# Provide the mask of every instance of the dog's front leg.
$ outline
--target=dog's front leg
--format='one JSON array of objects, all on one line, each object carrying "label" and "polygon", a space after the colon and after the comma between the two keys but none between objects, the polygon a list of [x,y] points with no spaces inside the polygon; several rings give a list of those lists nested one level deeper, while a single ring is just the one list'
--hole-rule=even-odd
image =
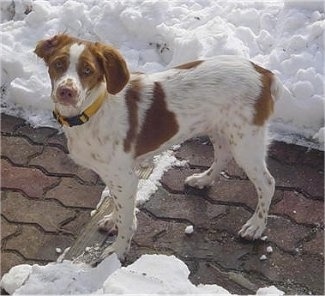
[{"label": "dog's front leg", "polygon": [[131,243],[131,240],[136,229],[135,201],[138,182],[138,179],[134,172],[131,169],[127,171],[122,173],[123,176],[117,175],[109,180],[106,180],[111,192],[113,199],[115,207],[115,212],[117,233],[117,237],[115,242],[104,250],[100,258],[103,259],[111,254],[115,252],[120,259],[124,259],[124,257],[128,251]]}]

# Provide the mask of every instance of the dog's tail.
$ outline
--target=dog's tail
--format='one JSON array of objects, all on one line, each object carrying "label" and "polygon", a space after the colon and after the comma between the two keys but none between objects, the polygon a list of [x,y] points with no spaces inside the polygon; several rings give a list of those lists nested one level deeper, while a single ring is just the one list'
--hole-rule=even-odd
[{"label": "dog's tail", "polygon": [[280,99],[283,95],[286,89],[285,88],[282,83],[278,77],[274,75],[273,78],[272,83],[270,88],[273,99],[275,102]]},{"label": "dog's tail", "polygon": [[270,88],[271,92],[274,102],[278,101],[281,98],[288,98],[292,99],[293,96],[289,89],[284,85],[283,84],[279,78],[275,75],[273,76],[273,80]]}]

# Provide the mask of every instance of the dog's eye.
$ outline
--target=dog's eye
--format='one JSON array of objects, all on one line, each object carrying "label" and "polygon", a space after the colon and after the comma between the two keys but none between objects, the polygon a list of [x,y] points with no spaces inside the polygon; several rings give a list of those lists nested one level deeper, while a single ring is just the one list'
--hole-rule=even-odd
[{"label": "dog's eye", "polygon": [[56,59],[52,64],[53,67],[57,72],[61,72],[60,73],[65,71],[66,65],[65,61],[64,60],[60,58],[61,59]]},{"label": "dog's eye", "polygon": [[83,75],[88,76],[92,74],[93,72],[93,71],[91,67],[86,65],[86,66],[83,67],[82,72]]},{"label": "dog's eye", "polygon": [[57,60],[55,63],[55,68],[58,69],[62,69],[63,67],[64,66],[62,61],[61,60]]}]

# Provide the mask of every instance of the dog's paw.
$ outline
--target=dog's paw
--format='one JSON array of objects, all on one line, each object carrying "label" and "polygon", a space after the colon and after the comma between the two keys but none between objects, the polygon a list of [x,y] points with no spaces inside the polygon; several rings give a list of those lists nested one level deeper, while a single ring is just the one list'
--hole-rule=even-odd
[{"label": "dog's paw", "polygon": [[110,245],[106,248],[103,251],[99,258],[99,261],[101,261],[105,259],[107,257],[115,253],[121,262],[123,262],[127,253],[127,251],[128,249],[123,248],[122,250],[116,243],[116,242]]},{"label": "dog's paw", "polygon": [[106,215],[98,222],[98,226],[99,230],[107,232],[110,234],[115,235],[117,232],[117,228],[115,222],[114,216],[112,213],[108,215]]},{"label": "dog's paw", "polygon": [[263,231],[264,232],[266,225],[263,221],[263,220],[256,218],[253,216],[252,218],[248,220],[246,224],[243,225],[241,229],[238,233],[241,237],[246,239],[251,240],[259,239],[262,235]]},{"label": "dog's paw", "polygon": [[197,174],[194,174],[186,178],[185,183],[186,185],[200,189],[204,189],[202,188],[211,186],[214,180],[205,172]]}]

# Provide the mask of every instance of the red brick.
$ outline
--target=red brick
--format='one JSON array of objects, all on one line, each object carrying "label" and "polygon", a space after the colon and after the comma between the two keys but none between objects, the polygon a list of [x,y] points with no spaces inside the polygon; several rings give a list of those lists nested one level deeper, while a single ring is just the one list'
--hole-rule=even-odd
[{"label": "red brick", "polygon": [[101,194],[105,186],[98,185],[94,186],[79,184],[75,179],[71,178],[63,178],[59,185],[52,189],[47,192],[45,197],[48,199],[51,198],[56,199],[63,203],[66,206],[74,207],[91,208],[95,208],[100,199]]},{"label": "red brick", "polygon": [[60,228],[60,224],[66,220],[73,217],[75,214],[73,210],[65,208],[55,201],[33,200],[25,197],[21,194],[17,192],[9,192],[7,197],[2,203],[2,214],[9,220],[16,223],[35,223],[41,226],[45,231],[54,232],[58,232]]},{"label": "red brick", "polygon": [[299,223],[305,224],[320,225],[318,224],[324,225],[324,204],[322,201],[309,199],[305,198],[302,194],[290,191],[285,191],[282,200],[272,207],[272,213],[283,215],[287,215]]},{"label": "red brick", "polygon": [[16,129],[20,126],[26,123],[25,122],[23,119],[22,119],[2,113],[1,116],[1,132],[11,134],[13,134]]},{"label": "red brick", "polygon": [[317,170],[313,168],[304,166],[302,168],[301,166],[287,165],[274,160],[269,159],[269,168],[271,173],[275,179],[277,186],[292,188],[296,188],[299,192],[300,189],[314,197],[320,197],[324,198],[324,177],[322,173]]},{"label": "red brick", "polygon": [[202,167],[200,166],[209,167],[212,163],[214,158],[213,153],[213,146],[210,144],[203,144],[202,141],[194,140],[189,140],[182,144],[180,148],[177,150],[176,155],[178,158],[183,159],[189,161],[190,165],[195,166],[197,166]]},{"label": "red brick", "polygon": [[217,181],[208,191],[208,196],[212,199],[216,201],[228,202],[239,203],[247,204],[250,208],[255,209],[257,202],[257,195],[254,186],[250,181],[246,180],[229,180],[223,179]]},{"label": "red brick", "polygon": [[169,170],[163,175],[163,176],[160,182],[168,191],[172,193],[176,193],[183,192],[185,188],[185,184],[184,184],[186,177],[187,177],[195,173],[199,173],[200,171],[199,169],[179,168],[173,168]]},{"label": "red brick", "polygon": [[68,247],[72,244],[74,240],[72,236],[65,235],[49,234],[45,233],[38,228],[34,226],[30,225],[22,225],[22,231],[20,235],[11,238],[6,244],[6,250],[14,250],[22,254],[26,259],[35,260],[55,261],[58,256],[55,249],[60,248],[63,250]]},{"label": "red brick", "polygon": [[97,175],[93,172],[87,169],[81,167],[74,163],[72,159],[69,158],[67,154],[60,149],[55,147],[45,147],[43,153],[32,159],[30,162],[31,165],[35,165],[43,167],[48,173],[62,175],[76,175],[85,181],[95,183],[98,179]]},{"label": "red brick", "polygon": [[65,135],[63,134],[65,133],[59,133],[54,135],[49,138],[48,137],[47,143],[50,145],[59,146],[64,152],[68,154],[69,152],[67,146],[67,140]]},{"label": "red brick", "polygon": [[303,251],[308,253],[320,255],[324,257],[324,231],[325,230],[322,229],[318,230],[314,238],[311,240],[307,242],[303,243],[302,251],[303,249]]},{"label": "red brick", "polygon": [[196,226],[207,226],[212,221],[216,219],[221,215],[225,215],[227,207],[222,205],[218,205],[212,204],[206,201],[203,197],[199,196],[191,195],[171,194],[162,189],[158,190],[155,195],[155,196],[149,200],[146,204],[146,209],[153,213],[156,217],[165,218],[180,219],[189,221]]},{"label": "red brick", "polygon": [[12,267],[20,264],[24,264],[26,263],[24,258],[16,253],[4,250],[5,251],[1,251],[1,276],[8,272]]},{"label": "red brick", "polygon": [[37,198],[41,198],[46,191],[48,187],[53,186],[58,183],[59,179],[55,177],[50,177],[45,175],[41,170],[35,168],[31,168],[17,167],[12,165],[7,161],[1,158],[1,168],[2,182],[1,186],[6,189],[21,190],[26,193],[30,197]]},{"label": "red brick", "polygon": [[[289,254],[278,251],[274,251],[268,258],[266,261],[259,260],[261,254],[249,257],[243,266],[245,270],[251,274],[260,274],[268,279],[269,283],[283,283],[287,289],[286,294],[295,295],[295,294],[304,295],[311,293],[315,295],[324,295],[324,262],[318,258],[311,256],[306,256],[302,255],[298,256],[293,256]],[[308,287],[307,289],[302,287]]]},{"label": "red brick", "polygon": [[289,220],[282,217],[272,217],[272,216],[268,218],[268,224],[265,233],[267,236],[269,241],[273,242],[281,248],[289,252],[295,252],[295,250],[303,239],[310,233],[310,228],[300,225],[293,223]]},{"label": "red brick", "polygon": [[[177,150],[176,155],[179,159],[187,160],[190,166],[197,167],[204,167],[202,170],[203,172],[204,168],[210,167],[214,159],[213,145],[207,143],[207,141],[204,142],[200,140],[189,140],[182,144],[179,150]],[[238,167],[238,166],[234,160],[231,160],[225,169],[228,175],[243,178],[247,178],[246,175],[242,169]]]},{"label": "red brick", "polygon": [[24,165],[28,164],[29,160],[32,156],[41,152],[43,147],[39,146],[30,144],[27,140],[21,137],[3,136],[1,138],[1,155],[6,157],[11,160],[14,164]]},{"label": "red brick", "polygon": [[[1,215],[1,243],[3,243],[3,240],[8,237],[14,234],[18,233],[18,225],[12,224],[14,223],[8,223]],[[2,204],[2,212],[3,210],[3,201]]]},{"label": "red brick", "polygon": [[75,236],[77,236],[91,219],[91,218],[90,214],[91,210],[83,210],[85,211],[78,210],[78,213],[76,210],[76,216],[71,222],[64,224],[63,229],[71,232],[75,234]]},{"label": "red brick", "polygon": [[47,140],[50,136],[54,135],[58,132],[56,129],[45,127],[34,128],[28,125],[27,125],[17,129],[16,134],[25,136],[29,138],[32,142],[43,145],[43,144],[47,142]]}]

